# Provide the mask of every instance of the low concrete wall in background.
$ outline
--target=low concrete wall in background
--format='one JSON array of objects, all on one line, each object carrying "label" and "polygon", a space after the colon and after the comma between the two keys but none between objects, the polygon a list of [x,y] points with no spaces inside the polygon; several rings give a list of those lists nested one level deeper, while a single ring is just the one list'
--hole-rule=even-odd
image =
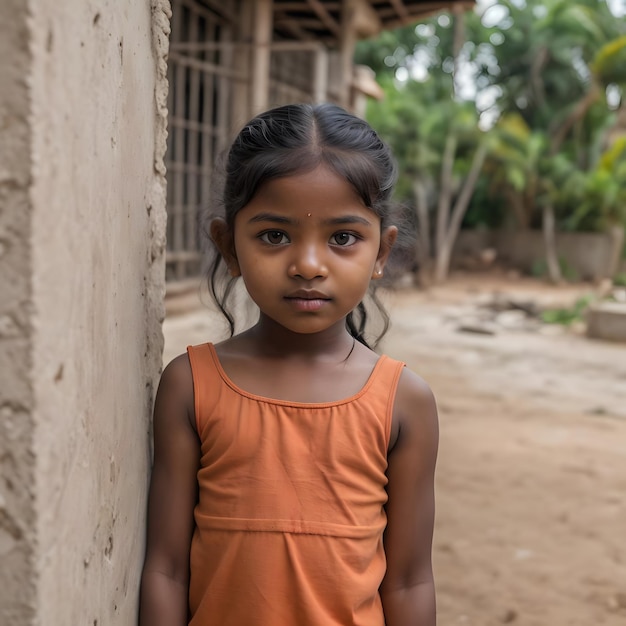
[{"label": "low concrete wall in background", "polygon": [[[477,257],[481,251],[491,247],[497,254],[496,261],[530,274],[537,264],[545,260],[545,249],[542,231],[503,231],[467,230],[460,233],[453,252],[453,265],[463,264],[464,259]],[[557,233],[557,252],[565,267],[572,272],[578,280],[596,280],[612,277],[619,270],[621,253],[624,241],[624,230],[617,229],[606,233]]]}]

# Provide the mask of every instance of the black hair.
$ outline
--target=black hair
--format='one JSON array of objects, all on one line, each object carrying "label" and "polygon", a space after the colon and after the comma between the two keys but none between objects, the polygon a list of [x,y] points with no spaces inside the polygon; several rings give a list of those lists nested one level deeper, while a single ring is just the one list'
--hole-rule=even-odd
[{"label": "black hair", "polygon": [[[388,147],[367,122],[332,104],[291,104],[268,110],[249,121],[238,134],[228,152],[223,169],[216,204],[210,212],[204,232],[208,233],[209,221],[215,217],[222,216],[232,231],[237,213],[251,201],[261,184],[270,180],[312,170],[322,163],[350,183],[363,201],[381,219],[381,229],[393,223],[391,198],[397,175],[395,163]],[[229,323],[231,336],[234,332],[234,319],[227,307],[227,301],[236,280],[227,276],[221,256],[218,252],[212,259],[208,271],[209,293]],[[365,329],[368,313],[362,301],[346,318],[349,333],[366,346]],[[375,345],[389,328],[389,317],[371,285],[369,296],[379,312],[383,327],[382,331],[373,343]]]}]

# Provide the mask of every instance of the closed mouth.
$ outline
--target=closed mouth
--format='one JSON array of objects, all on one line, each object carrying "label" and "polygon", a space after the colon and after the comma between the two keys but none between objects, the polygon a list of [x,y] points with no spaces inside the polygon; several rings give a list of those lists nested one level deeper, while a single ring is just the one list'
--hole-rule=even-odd
[{"label": "closed mouth", "polygon": [[330,300],[330,297],[324,293],[312,290],[298,290],[284,297],[290,300]]}]

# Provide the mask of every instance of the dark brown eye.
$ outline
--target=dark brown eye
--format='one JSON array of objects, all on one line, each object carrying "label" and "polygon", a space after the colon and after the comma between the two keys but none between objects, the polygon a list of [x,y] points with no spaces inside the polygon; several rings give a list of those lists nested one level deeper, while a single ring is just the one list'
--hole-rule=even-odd
[{"label": "dark brown eye", "polygon": [[331,242],[336,245],[341,246],[346,246],[354,244],[356,242],[356,238],[353,234],[346,232],[340,232],[335,234],[331,238]]},{"label": "dark brown eye", "polygon": [[260,235],[261,240],[268,244],[275,245],[279,245],[287,243],[289,241],[287,236],[284,232],[280,231],[266,231]]}]

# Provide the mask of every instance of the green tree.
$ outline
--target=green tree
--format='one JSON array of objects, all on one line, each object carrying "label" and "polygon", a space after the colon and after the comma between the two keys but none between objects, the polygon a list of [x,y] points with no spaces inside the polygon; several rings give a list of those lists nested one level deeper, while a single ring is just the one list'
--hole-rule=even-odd
[{"label": "green tree", "polygon": [[[404,199],[411,198],[415,205],[419,223],[420,241],[417,258],[422,281],[429,275],[437,281],[444,280],[448,273],[452,249],[468,206],[486,155],[486,145],[478,124],[478,116],[474,104],[456,98],[455,74],[464,38],[464,14],[458,10],[453,16],[443,16],[420,28],[406,28],[398,30],[395,37],[385,33],[378,42],[365,42],[360,48],[356,59],[375,68],[387,95],[382,102],[371,103],[368,109],[368,118],[393,148],[401,168],[399,192]],[[417,55],[428,59],[432,72],[428,79],[421,82],[412,80],[396,81],[396,71],[401,67],[408,73],[414,66]]]},{"label": "green tree", "polygon": [[547,134],[541,131],[530,129],[522,117],[517,113],[512,113],[502,117],[492,131],[492,147],[486,169],[491,176],[491,188],[508,199],[519,224],[524,228],[531,226],[533,221],[540,215],[546,250],[546,263],[549,277],[555,282],[559,282],[561,278],[560,266],[556,251],[556,227],[555,208],[563,204],[563,192],[569,180],[576,171],[576,167],[565,153],[553,154],[550,150],[550,140]]},{"label": "green tree", "polygon": [[[522,225],[530,224],[535,208],[541,211],[549,275],[554,282],[561,279],[555,248],[556,212],[559,208],[565,222],[582,224],[575,217],[583,205],[587,210],[591,204],[582,200],[602,177],[602,172],[594,169],[600,155],[596,147],[601,144],[610,115],[605,96],[608,89],[626,85],[626,39],[619,34],[624,32],[624,23],[614,18],[605,3],[594,0],[528,0],[523,7],[509,0],[498,3],[508,12],[507,19],[489,34],[489,42],[499,42],[492,49],[499,71],[487,72],[481,67],[481,76],[501,91],[497,105],[504,113],[495,131],[505,138],[512,114],[521,117],[526,125],[526,136],[514,146],[512,162],[501,158],[495,181],[505,181],[504,192],[511,200]],[[596,204],[594,210],[602,212],[602,204]],[[570,192],[563,195],[563,184]],[[578,196],[573,198],[572,190],[577,190]],[[526,157],[526,166],[521,165]]]},{"label": "green tree", "polygon": [[[368,114],[391,144],[399,159],[402,175],[399,193],[415,202],[422,232],[432,233],[430,246],[436,257],[437,277],[445,276],[447,249],[467,208],[466,197],[477,187],[491,191],[490,205],[500,197],[522,227],[543,227],[547,261],[553,281],[560,278],[555,246],[555,230],[607,222],[604,216],[617,214],[615,203],[620,194],[600,182],[610,175],[619,187],[619,176],[598,166],[612,142],[626,135],[626,106],[622,95],[626,79],[626,21],[614,18],[604,0],[499,0],[481,16],[476,13],[437,16],[425,23],[385,33],[379,40],[361,43],[356,60],[373,66],[385,88],[387,100],[371,105]],[[600,203],[596,194],[601,188],[607,193]],[[482,181],[473,180],[477,171]]]}]

